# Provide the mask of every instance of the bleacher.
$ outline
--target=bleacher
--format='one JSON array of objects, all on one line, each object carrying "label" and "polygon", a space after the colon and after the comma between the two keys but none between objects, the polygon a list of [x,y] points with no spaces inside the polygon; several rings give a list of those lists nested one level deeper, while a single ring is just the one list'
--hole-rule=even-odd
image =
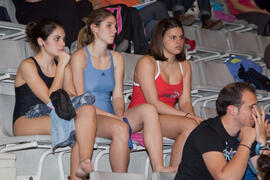
[{"label": "bleacher", "polygon": [[[66,147],[57,149],[54,153],[52,153],[50,136],[46,135],[20,136],[14,138],[12,130],[12,114],[15,100],[14,93],[14,76],[21,60],[34,54],[34,51],[29,44],[25,40],[25,26],[17,23],[15,16],[15,10],[11,0],[6,0],[6,6],[11,17],[12,23],[4,22],[0,22],[0,114],[0,177],[6,180],[22,180],[31,179],[35,180],[52,179],[57,179],[66,180],[69,174],[70,148]],[[253,32],[251,25],[234,23],[225,23],[225,27],[221,30],[217,31],[202,29],[197,25],[189,27],[184,27],[186,37],[196,41],[196,48],[192,51],[187,51],[192,68],[192,103],[195,109],[196,114],[204,119],[215,116],[215,102],[218,92],[227,84],[235,81],[224,62],[230,57],[234,55],[241,55],[249,58],[264,68],[264,74],[268,74],[263,58],[263,53],[267,44],[270,44],[270,37],[259,36]],[[149,158],[147,152],[144,147],[137,142],[133,141],[134,147],[131,151],[129,169],[129,173],[111,173],[109,161],[109,148],[111,141],[107,139],[97,137],[95,143],[92,160],[94,164],[94,172],[90,174],[91,179],[96,180],[115,179],[146,180],[171,180],[175,177],[173,173],[153,173],[151,167]],[[132,91],[134,69],[137,61],[142,55],[123,53],[125,60],[124,94],[126,106],[128,105]],[[164,138],[163,143],[165,165],[169,165],[170,153],[173,142],[172,140]],[[264,105],[268,109],[268,105],[270,100],[268,92],[259,90],[258,93],[259,104]]]}]

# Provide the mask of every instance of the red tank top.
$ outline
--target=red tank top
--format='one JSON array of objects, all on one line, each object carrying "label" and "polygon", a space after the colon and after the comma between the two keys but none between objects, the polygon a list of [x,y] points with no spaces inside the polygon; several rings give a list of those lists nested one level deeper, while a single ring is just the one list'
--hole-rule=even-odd
[{"label": "red tank top", "polygon": [[[157,65],[158,71],[157,75],[155,77],[155,83],[158,94],[158,99],[163,102],[173,107],[175,107],[175,103],[177,99],[181,96],[183,89],[183,71],[181,63],[179,63],[180,68],[182,76],[182,79],[180,83],[178,84],[172,85],[167,83],[162,77],[160,73],[160,70],[159,61],[157,61]],[[134,83],[133,87],[133,91],[131,101],[128,108],[131,108],[138,105],[146,103],[146,102],[139,84],[135,83]]]},{"label": "red tank top", "polygon": [[[229,9],[233,15],[235,15],[241,13],[240,11],[234,8],[231,2],[231,0],[227,0],[227,4]],[[251,0],[239,0],[238,2],[242,5],[243,5],[250,8],[255,8],[254,5],[249,1]]]}]

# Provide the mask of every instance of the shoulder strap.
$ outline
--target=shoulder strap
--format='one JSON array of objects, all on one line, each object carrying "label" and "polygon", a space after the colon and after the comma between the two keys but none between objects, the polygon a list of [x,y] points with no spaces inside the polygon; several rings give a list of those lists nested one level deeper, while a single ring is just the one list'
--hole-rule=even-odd
[{"label": "shoulder strap", "polygon": [[157,73],[155,77],[156,80],[160,74],[160,66],[159,61],[156,61],[157,65],[158,72]]},{"label": "shoulder strap", "polygon": [[35,58],[33,56],[31,57],[30,57],[34,62],[39,73],[42,73],[41,69]]},{"label": "shoulder strap", "polygon": [[180,62],[179,64],[182,76],[184,75],[183,70],[182,64]]}]

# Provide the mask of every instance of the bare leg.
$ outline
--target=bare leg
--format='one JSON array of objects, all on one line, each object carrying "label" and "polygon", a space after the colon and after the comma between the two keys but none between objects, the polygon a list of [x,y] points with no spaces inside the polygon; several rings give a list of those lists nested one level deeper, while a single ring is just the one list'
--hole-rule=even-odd
[{"label": "bare leg", "polygon": [[82,106],[76,111],[77,115],[75,120],[76,136],[76,143],[72,149],[71,156],[71,180],[80,179],[79,177],[82,177],[86,175],[93,170],[93,165],[91,161],[91,158],[93,150],[95,138],[96,130],[96,115],[95,108],[92,106]]},{"label": "bare leg", "polygon": [[[76,134],[77,141],[75,145],[72,150],[71,160],[71,180],[79,178],[75,176],[75,172],[79,165],[79,162],[88,159],[90,160],[92,154],[95,135],[96,129],[96,122],[95,111],[94,107],[90,106],[82,106],[76,111],[77,115],[75,120]],[[16,120],[14,127],[14,135],[18,136],[21,135],[29,135],[38,134],[43,135],[45,134],[50,135],[50,116],[43,116],[38,118],[34,118],[28,119],[23,116]],[[90,165],[85,167],[85,163],[83,163],[82,169],[86,169],[87,172],[94,168]],[[77,149],[80,148],[80,152],[79,149]]]},{"label": "bare leg", "polygon": [[192,119],[186,118],[180,116],[164,115],[159,115],[160,119],[162,132],[163,136],[170,138],[175,140],[175,143],[173,144],[170,162],[170,165],[174,167],[174,168],[178,168],[179,165],[182,158],[182,153],[185,142],[187,138],[190,133],[197,125],[197,124],[194,119],[193,121]]},{"label": "bare leg", "polygon": [[132,108],[126,111],[126,115],[132,128],[133,133],[139,131],[143,129],[144,133],[144,142],[150,158],[153,170],[153,171],[158,172],[173,172],[174,170],[173,168],[164,166],[162,148],[162,137],[160,123],[157,111],[156,110],[152,105],[147,104],[143,104]]},{"label": "bare leg", "polygon": [[44,116],[37,118],[33,118],[29,119],[24,117],[26,116],[22,116],[16,120],[14,126],[14,134],[15,136],[30,135],[37,135],[35,134],[44,135],[49,135],[50,133],[50,117],[48,116]]},{"label": "bare leg", "polygon": [[112,169],[113,172],[127,172],[128,168],[129,160],[129,130],[127,124],[120,120],[121,119],[116,119],[106,116],[101,115],[97,115],[97,136],[106,138],[111,139],[112,139],[112,142],[110,146],[110,162]]}]

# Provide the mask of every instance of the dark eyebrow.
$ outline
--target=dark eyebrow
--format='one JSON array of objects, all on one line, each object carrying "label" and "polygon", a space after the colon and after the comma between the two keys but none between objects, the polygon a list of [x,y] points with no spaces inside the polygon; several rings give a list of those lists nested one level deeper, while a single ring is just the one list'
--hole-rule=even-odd
[{"label": "dark eyebrow", "polygon": [[250,105],[248,106],[251,107],[252,107],[258,104],[256,103],[258,102],[254,103]]},{"label": "dark eyebrow", "polygon": [[61,37],[61,35],[54,34],[51,36],[56,37]]}]

